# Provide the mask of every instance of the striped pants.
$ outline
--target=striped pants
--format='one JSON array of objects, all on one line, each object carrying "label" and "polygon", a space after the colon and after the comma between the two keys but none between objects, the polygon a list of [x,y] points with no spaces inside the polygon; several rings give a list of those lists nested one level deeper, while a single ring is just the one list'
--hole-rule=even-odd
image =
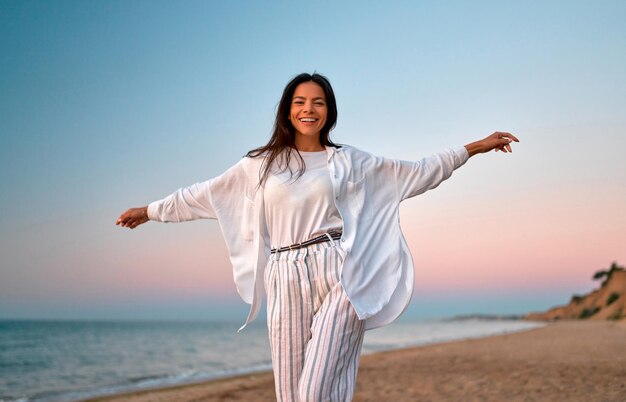
[{"label": "striped pants", "polygon": [[353,396],[364,333],[364,321],[359,320],[339,281],[344,252],[337,241],[311,245],[301,249],[272,254],[266,268],[264,280],[268,298],[267,307],[268,326],[277,400],[297,402],[320,401],[350,401]]}]

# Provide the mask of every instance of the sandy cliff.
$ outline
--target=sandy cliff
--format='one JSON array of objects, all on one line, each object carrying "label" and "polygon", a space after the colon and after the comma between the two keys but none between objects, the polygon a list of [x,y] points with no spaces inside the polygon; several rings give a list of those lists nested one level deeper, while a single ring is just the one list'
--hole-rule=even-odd
[{"label": "sandy cliff", "polygon": [[555,307],[543,313],[535,312],[527,314],[524,318],[531,320],[540,320],[579,319],[602,320],[610,319],[615,320],[626,318],[626,271],[618,269],[614,271],[608,279],[604,282],[600,288],[586,295],[572,297],[572,299],[569,304]]}]

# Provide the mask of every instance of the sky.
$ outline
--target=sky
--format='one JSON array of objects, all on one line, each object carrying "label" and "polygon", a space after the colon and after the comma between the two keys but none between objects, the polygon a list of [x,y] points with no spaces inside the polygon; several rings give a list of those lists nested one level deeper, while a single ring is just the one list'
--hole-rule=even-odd
[{"label": "sky", "polygon": [[383,156],[412,160],[483,138],[495,131],[509,131],[520,139],[511,153],[477,154],[436,189],[401,204],[401,224],[414,258],[416,276],[412,302],[402,319],[445,317],[471,313],[516,314],[546,309],[599,286],[590,277],[613,262],[626,263],[626,51],[626,1],[388,1],[297,2],[191,1],[0,1],[0,318],[93,319],[225,319],[244,322],[248,306],[237,297],[224,241],[215,220],[168,224],[150,222],[132,231],[115,225],[116,218],[128,208],[146,205],[182,187],[219,175],[250,150],[268,141],[282,89],[299,72],[317,72],[328,76],[338,98],[339,118],[331,138]]}]

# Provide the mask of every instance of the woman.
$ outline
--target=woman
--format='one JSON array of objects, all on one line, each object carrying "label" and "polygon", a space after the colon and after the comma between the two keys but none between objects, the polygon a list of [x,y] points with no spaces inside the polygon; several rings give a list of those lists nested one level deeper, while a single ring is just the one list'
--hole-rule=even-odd
[{"label": "woman", "polygon": [[304,73],[293,78],[284,90],[278,109],[272,137],[266,145],[251,151],[235,165],[218,177],[180,189],[164,199],[140,208],[132,208],[121,215],[116,224],[132,229],[148,221],[177,222],[206,218],[218,219],[228,247],[238,292],[252,306],[244,327],[257,316],[263,293],[267,293],[268,324],[277,398],[281,401],[344,401],[352,399],[363,337],[366,330],[385,325],[396,319],[408,305],[413,287],[412,258],[399,226],[399,202],[438,186],[473,155],[493,150],[511,152],[510,142],[519,140],[510,133],[496,132],[482,140],[413,162],[378,157],[346,145],[337,145],[330,140],[329,135],[337,120],[336,100],[329,81],[321,75]]}]

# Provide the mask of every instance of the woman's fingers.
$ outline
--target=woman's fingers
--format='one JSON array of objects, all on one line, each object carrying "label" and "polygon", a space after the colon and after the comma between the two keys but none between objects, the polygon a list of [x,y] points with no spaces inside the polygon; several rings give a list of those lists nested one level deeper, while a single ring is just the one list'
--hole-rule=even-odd
[{"label": "woman's fingers", "polygon": [[130,218],[130,214],[131,210],[127,210],[127,211],[120,215],[120,216],[116,222],[116,225],[126,226]]},{"label": "woman's fingers", "polygon": [[123,227],[127,227],[131,229],[133,229],[141,223],[137,220],[131,219],[123,222],[122,225]]},{"label": "woman's fingers", "polygon": [[508,138],[507,138],[502,137],[497,139],[497,143],[496,148],[497,149],[506,153],[512,152],[512,148],[510,144],[513,140]]},{"label": "woman's fingers", "polygon": [[508,132],[496,132],[492,135],[497,136],[495,137],[499,139],[504,138],[509,139],[516,142],[519,142],[519,139],[515,136],[512,134]]},{"label": "woman's fingers", "polygon": [[502,137],[505,138],[509,138],[516,142],[519,142],[519,139],[511,133],[505,132],[506,133],[501,133],[503,134]]}]

